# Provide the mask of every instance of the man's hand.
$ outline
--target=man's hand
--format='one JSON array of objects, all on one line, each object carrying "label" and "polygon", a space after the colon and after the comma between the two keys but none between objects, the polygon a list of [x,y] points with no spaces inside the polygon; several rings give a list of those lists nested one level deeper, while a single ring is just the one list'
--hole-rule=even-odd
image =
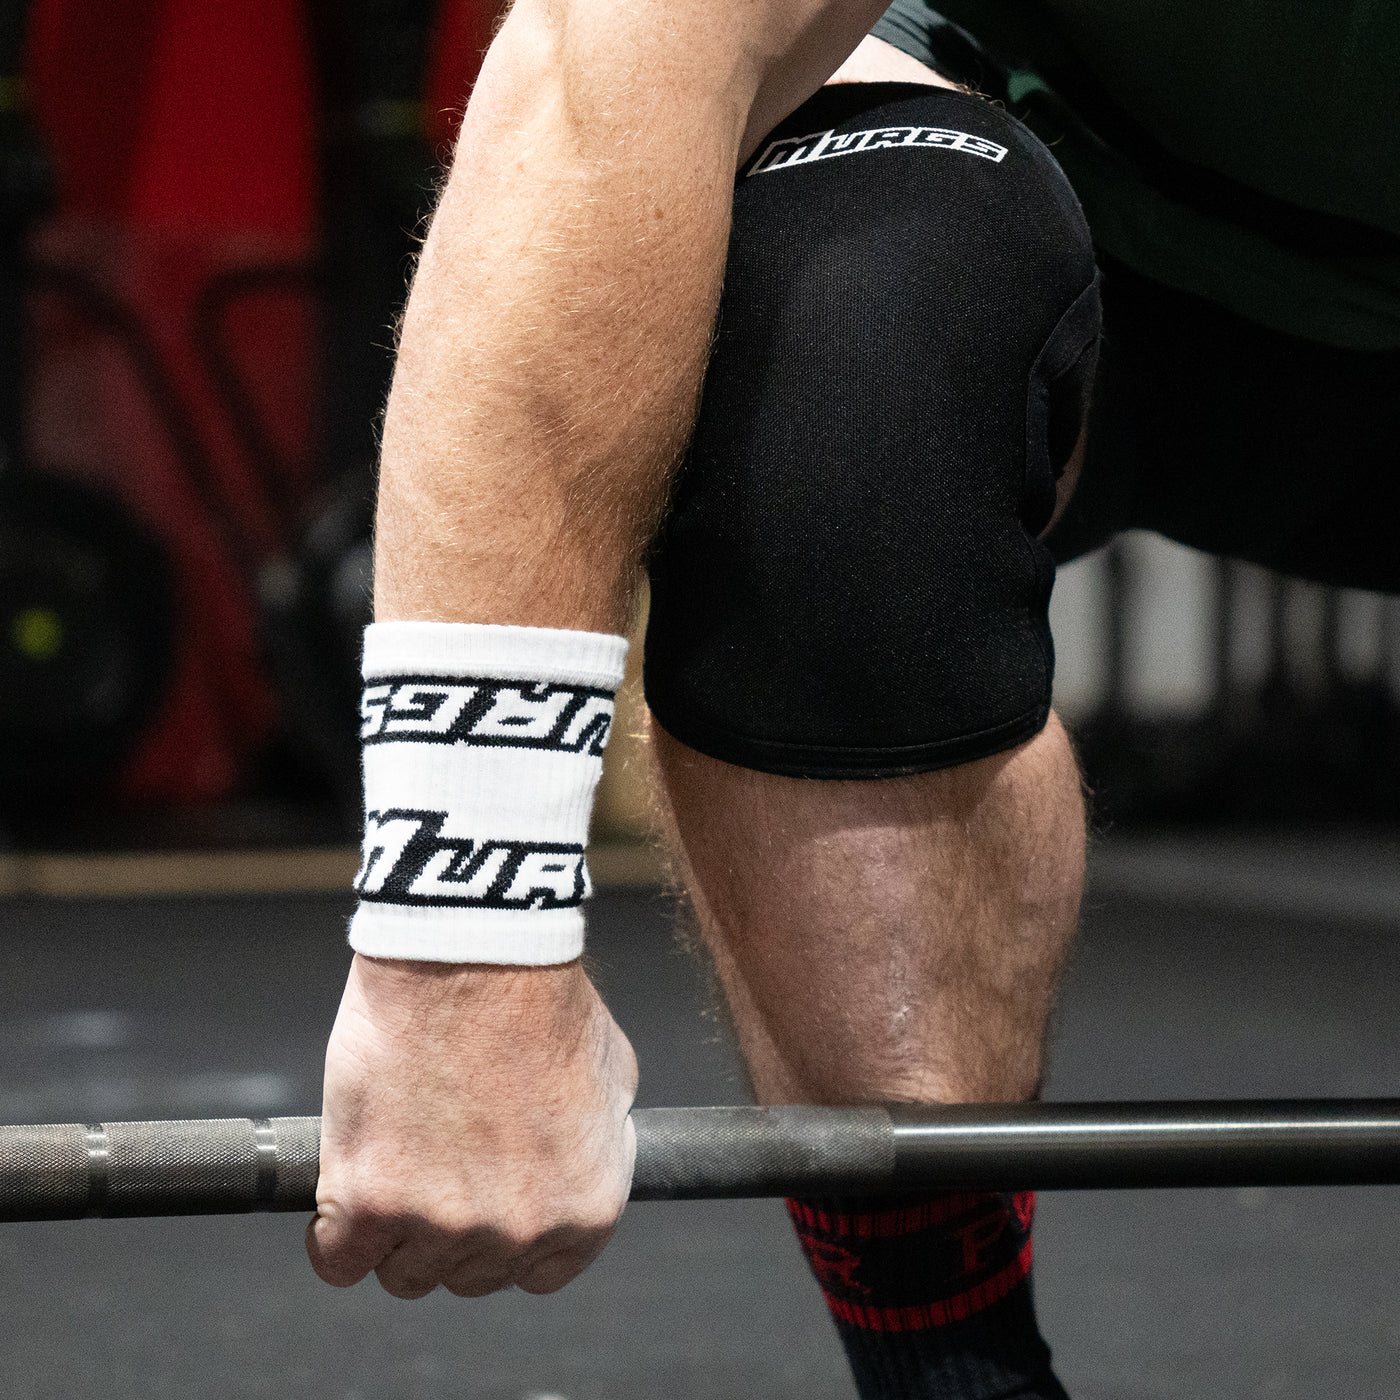
[{"label": "man's hand", "polygon": [[627,1200],[636,1143],[628,1112],[638,1079],[634,1053],[578,963],[529,969],[387,961],[356,956],[327,1049],[317,1218],[309,1226],[306,1245],[315,1271],[330,1284],[351,1286],[373,1269],[385,1290],[400,1298],[422,1297],[441,1284],[460,1296],[479,1296],[513,1285],[539,1294],[560,1288],[590,1263],[606,1243]]}]

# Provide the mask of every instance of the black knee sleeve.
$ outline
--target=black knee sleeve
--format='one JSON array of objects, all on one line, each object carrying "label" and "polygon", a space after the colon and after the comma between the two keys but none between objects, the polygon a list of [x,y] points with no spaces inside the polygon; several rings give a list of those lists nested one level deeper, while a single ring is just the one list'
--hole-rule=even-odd
[{"label": "black knee sleeve", "polygon": [[1054,657],[1046,618],[1054,564],[1037,537],[1053,511],[1056,480],[1077,439],[1094,367],[1100,315],[1090,239],[1074,194],[1044,146],[1000,109],[960,92],[898,83],[827,87],[771,134],[738,179],[724,292],[697,428],[651,561],[652,605],[645,655],[646,698],[661,725],[682,742],[722,760],[773,773],[830,778],[874,777],[936,769],[1002,751],[1036,734],[1047,719]]}]

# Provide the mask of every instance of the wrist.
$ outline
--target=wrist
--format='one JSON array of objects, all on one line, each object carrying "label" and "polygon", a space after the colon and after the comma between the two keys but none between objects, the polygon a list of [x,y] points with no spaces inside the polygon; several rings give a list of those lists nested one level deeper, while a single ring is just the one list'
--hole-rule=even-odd
[{"label": "wrist", "polygon": [[366,633],[362,711],[366,816],[364,862],[354,884],[362,900],[351,925],[350,942],[357,951],[377,958],[499,965],[556,965],[577,959],[583,947],[582,904],[591,891],[583,852],[627,643],[620,635],[476,624],[398,622],[375,624]]},{"label": "wrist", "polygon": [[448,1033],[454,1040],[468,1033],[473,1025],[489,1025],[497,1035],[503,1024],[518,1021],[533,1026],[532,1035],[548,1039],[562,1029],[584,1019],[595,994],[580,960],[543,966],[514,966],[380,958],[357,953],[353,959],[348,984],[357,1008],[380,1032],[394,1036]]}]

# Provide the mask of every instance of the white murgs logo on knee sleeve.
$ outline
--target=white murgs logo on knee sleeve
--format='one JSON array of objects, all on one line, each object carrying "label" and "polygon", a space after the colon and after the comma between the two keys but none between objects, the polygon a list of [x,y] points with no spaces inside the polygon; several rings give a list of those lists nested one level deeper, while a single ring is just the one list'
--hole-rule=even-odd
[{"label": "white murgs logo on knee sleeve", "polygon": [[748,169],[747,177],[832,158],[881,149],[958,150],[999,164],[1008,153],[1008,148],[981,137],[950,129],[915,126],[900,126],[837,134],[832,130],[771,142]]},{"label": "white murgs logo on knee sleeve", "polygon": [[450,906],[515,910],[572,908],[579,905],[591,892],[581,844],[441,837],[447,812],[395,808],[367,813],[363,862],[353,886],[365,901],[424,906]]},{"label": "white murgs logo on knee sleeve", "polygon": [[601,756],[606,743],[614,707],[612,693],[597,688],[541,682],[454,677],[402,675],[378,678],[363,691],[361,740],[367,745],[391,742],[420,742],[492,747],[517,747]]}]

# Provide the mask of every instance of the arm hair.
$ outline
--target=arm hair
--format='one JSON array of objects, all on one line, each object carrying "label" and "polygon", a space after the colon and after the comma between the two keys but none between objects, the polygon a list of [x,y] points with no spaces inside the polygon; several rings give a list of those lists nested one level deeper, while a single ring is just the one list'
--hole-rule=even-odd
[{"label": "arm hair", "polygon": [[453,166],[424,246],[407,308],[384,429],[376,559],[376,616],[625,631],[637,566],[665,504],[670,477],[692,426],[723,270],[735,169],[759,138],[835,71],[883,7],[875,0],[518,0],[491,47],[467,110]]}]

